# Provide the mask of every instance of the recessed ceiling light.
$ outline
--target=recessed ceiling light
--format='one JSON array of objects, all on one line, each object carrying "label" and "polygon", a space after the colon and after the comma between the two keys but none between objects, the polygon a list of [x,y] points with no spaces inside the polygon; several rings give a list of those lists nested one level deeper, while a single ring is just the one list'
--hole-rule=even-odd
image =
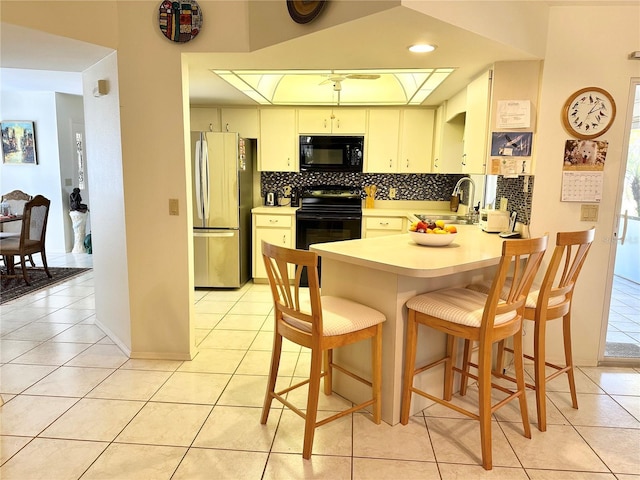
[{"label": "recessed ceiling light", "polygon": [[426,53],[434,51],[437,47],[432,45],[426,44],[416,44],[409,47],[408,48],[411,52],[416,53]]}]

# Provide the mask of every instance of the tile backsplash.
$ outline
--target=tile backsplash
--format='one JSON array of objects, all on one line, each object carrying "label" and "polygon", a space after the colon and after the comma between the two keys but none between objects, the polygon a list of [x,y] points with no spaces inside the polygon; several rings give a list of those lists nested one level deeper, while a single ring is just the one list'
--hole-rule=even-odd
[{"label": "tile backsplash", "polygon": [[[261,190],[262,197],[268,191],[277,191],[282,194],[285,185],[295,188],[308,187],[318,185],[339,185],[363,189],[363,187],[370,185],[377,185],[377,199],[389,200],[389,188],[396,188],[395,200],[449,201],[452,192],[458,180],[467,175],[459,174],[392,174],[346,173],[272,172],[260,172]],[[509,211],[516,210],[518,215],[518,221],[528,224],[530,216],[531,200],[533,189],[533,176],[529,176],[528,193],[524,192],[524,177],[512,178],[497,176],[496,199],[503,197],[508,199]],[[481,198],[481,192],[476,192],[476,199]],[[468,189],[468,183],[463,187]]]},{"label": "tile backsplash", "polygon": [[364,186],[377,185],[377,193],[376,198],[385,200],[389,199],[389,188],[396,188],[396,200],[413,200],[448,201],[458,179],[465,175],[419,174],[378,174],[356,173],[331,173],[261,172],[261,193],[274,190],[282,192],[284,187],[289,185],[295,188],[308,187],[318,185],[340,185],[363,189]]}]

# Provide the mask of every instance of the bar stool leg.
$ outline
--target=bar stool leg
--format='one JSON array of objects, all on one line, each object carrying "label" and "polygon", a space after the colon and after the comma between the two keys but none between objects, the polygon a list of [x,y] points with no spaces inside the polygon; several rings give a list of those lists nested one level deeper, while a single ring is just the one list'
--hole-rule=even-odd
[{"label": "bar stool leg", "polygon": [[572,406],[574,409],[578,409],[578,404],[575,384],[574,369],[572,357],[571,323],[571,315],[569,311],[563,318],[563,336],[566,365],[568,368],[567,372],[572,401]]},{"label": "bar stool leg", "polygon": [[492,443],[491,420],[491,362],[492,358],[491,345],[488,349],[481,341],[479,352],[478,361],[479,412],[480,432],[481,440],[482,462],[484,469],[488,470],[492,469]]},{"label": "bar stool leg", "polygon": [[303,449],[303,458],[308,459],[311,457],[317,414],[319,392],[320,390],[320,381],[322,372],[323,356],[323,352],[318,349],[312,349],[311,360],[310,377],[307,402],[307,408],[305,420],[305,425]]},{"label": "bar stool leg", "polygon": [[266,424],[269,414],[273,398],[272,394],[274,394],[281,353],[282,341],[282,336],[275,332],[274,335],[274,343],[267,389],[267,393],[265,396],[261,418],[261,424]]},{"label": "bar stool leg", "polygon": [[404,368],[403,383],[403,391],[401,407],[401,424],[407,425],[409,417],[412,391],[415,366],[417,335],[417,328],[416,315],[415,311],[410,309],[408,314],[406,340]]},{"label": "bar stool leg", "polygon": [[544,433],[546,430],[546,390],[545,353],[546,327],[546,321],[536,317],[534,329],[534,358],[536,405],[538,424],[538,429]]}]

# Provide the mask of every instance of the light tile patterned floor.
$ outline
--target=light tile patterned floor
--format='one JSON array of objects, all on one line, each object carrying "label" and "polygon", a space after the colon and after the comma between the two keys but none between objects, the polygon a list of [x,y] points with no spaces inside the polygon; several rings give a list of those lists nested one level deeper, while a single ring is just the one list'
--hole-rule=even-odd
[{"label": "light tile patterned floor", "polygon": [[[623,480],[640,479],[640,369],[580,367],[577,373],[580,410],[571,409],[565,378],[557,378],[548,385],[548,431],[542,434],[534,427],[530,441],[522,436],[517,406],[512,404],[497,412],[493,425],[494,470],[486,473],[480,466],[478,423],[436,405],[413,417],[407,426],[374,425],[367,414],[353,414],[318,429],[311,461],[301,459],[303,421],[287,409],[274,408],[265,427],[259,423],[271,345],[270,298],[266,286],[248,285],[237,291],[196,292],[196,322],[200,353],[192,362],[131,360],[124,356],[93,322],[92,272],[61,285],[2,306],[0,393],[4,404],[0,409],[0,477],[4,479],[223,479],[438,479]],[[310,356],[296,345],[285,344],[280,383],[287,384],[303,372]],[[321,396],[321,408],[328,412],[346,405],[344,398]],[[32,306],[49,297],[56,297],[65,307]],[[534,397],[529,395],[530,416],[535,423]],[[50,259],[52,264],[68,260],[64,256]],[[295,401],[304,402],[304,394],[296,394]]]},{"label": "light tile patterned floor", "polygon": [[640,285],[618,276],[614,276],[609,319],[606,338],[607,345],[605,353],[605,357],[623,357],[640,358]]}]

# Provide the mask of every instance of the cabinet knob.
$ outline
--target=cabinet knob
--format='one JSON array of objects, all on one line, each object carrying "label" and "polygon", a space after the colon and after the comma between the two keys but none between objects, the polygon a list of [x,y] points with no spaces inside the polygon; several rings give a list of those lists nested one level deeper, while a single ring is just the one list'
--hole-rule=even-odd
[{"label": "cabinet knob", "polygon": [[341,120],[337,119],[337,127],[339,130],[340,126],[340,121]]},{"label": "cabinet knob", "polygon": [[466,166],[466,158],[467,154],[463,154],[462,159],[461,165]]},{"label": "cabinet knob", "polygon": [[282,243],[286,246],[287,242],[286,241],[286,235],[283,235]]},{"label": "cabinet knob", "polygon": [[409,160],[407,157],[406,163],[406,167],[409,168]]},{"label": "cabinet knob", "polygon": [[225,127],[226,128],[226,132],[227,132],[231,131],[229,129],[229,124],[227,123]]},{"label": "cabinet knob", "polygon": [[324,119],[324,127],[326,130],[327,126],[327,119]]},{"label": "cabinet knob", "polygon": [[269,222],[272,223],[278,223],[278,219],[269,219]]},{"label": "cabinet knob", "polygon": [[390,159],[389,166],[391,169],[392,165],[392,159]]},{"label": "cabinet knob", "polygon": [[380,226],[388,226],[389,224],[389,222],[379,222]]}]

